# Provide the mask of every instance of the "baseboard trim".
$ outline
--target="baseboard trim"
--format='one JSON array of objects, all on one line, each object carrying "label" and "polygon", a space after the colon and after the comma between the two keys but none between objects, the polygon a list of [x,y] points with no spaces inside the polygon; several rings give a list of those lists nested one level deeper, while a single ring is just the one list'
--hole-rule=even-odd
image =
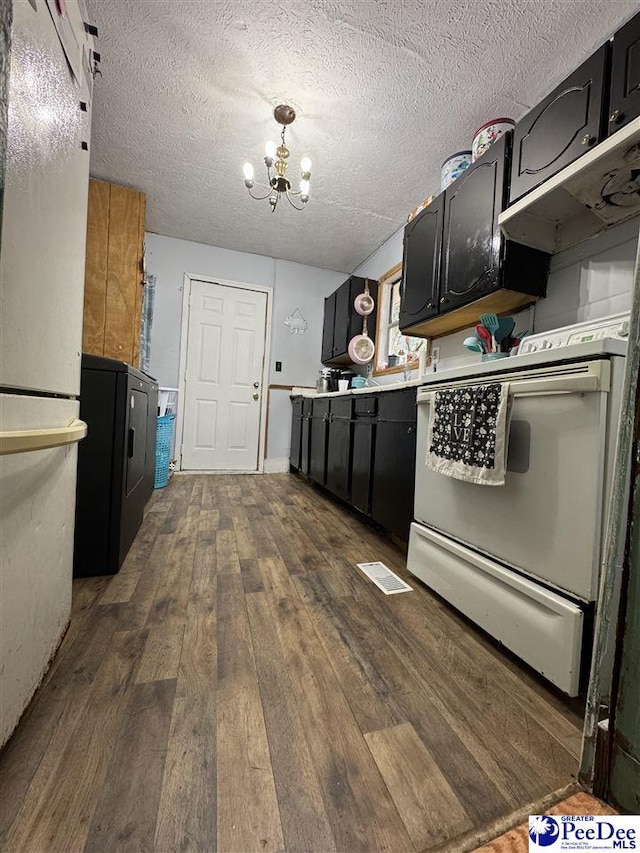
[{"label": "baseboard trim", "polygon": [[288,458],[272,458],[270,459],[265,459],[263,471],[265,474],[278,473],[288,473],[290,465]]}]

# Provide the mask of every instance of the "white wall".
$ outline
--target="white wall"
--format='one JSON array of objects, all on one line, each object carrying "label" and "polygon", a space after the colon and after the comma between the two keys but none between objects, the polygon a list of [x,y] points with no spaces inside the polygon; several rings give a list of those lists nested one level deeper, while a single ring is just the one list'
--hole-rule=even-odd
[{"label": "white wall", "polygon": [[[640,218],[637,218],[552,257],[551,262],[547,297],[519,314],[516,328],[539,332],[609,315],[631,309],[632,284]],[[355,274],[378,278],[402,259],[402,229],[395,233],[372,255],[355,270]],[[445,369],[477,361],[478,356],[465,350],[461,342],[473,331],[469,329],[439,339],[433,343],[441,348],[438,369]],[[397,381],[397,374],[387,378],[379,377],[381,383]]]},{"label": "white wall", "polygon": [[[150,373],[164,386],[178,387],[180,340],[182,313],[182,291],[185,273],[274,288],[269,384],[314,386],[321,365],[320,361],[324,299],[347,278],[347,274],[168,237],[146,233],[146,255],[148,272],[156,275],[154,314],[151,341]],[[285,470],[289,454],[291,410],[288,391],[271,390],[270,395],[266,470]],[[291,334],[284,321],[297,307],[308,324],[305,335]],[[282,372],[275,372],[275,361],[282,361]]]}]

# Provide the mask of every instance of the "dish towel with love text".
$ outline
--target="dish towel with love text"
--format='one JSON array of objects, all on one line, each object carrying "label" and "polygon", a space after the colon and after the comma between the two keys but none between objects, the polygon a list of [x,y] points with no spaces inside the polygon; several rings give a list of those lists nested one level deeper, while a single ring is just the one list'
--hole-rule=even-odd
[{"label": "dish towel with love text", "polygon": [[450,477],[482,485],[504,485],[506,473],[509,421],[509,383],[492,383],[435,391],[432,395],[427,437],[427,450],[425,463],[430,469]]}]

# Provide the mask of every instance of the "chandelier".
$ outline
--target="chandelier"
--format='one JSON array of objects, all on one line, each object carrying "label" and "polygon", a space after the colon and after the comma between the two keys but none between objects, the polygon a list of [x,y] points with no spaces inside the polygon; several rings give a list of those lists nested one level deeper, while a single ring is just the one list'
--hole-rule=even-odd
[{"label": "chandelier", "polygon": [[[267,178],[268,186],[254,183],[254,169],[252,164],[248,162],[243,165],[244,182],[252,198],[259,200],[268,199],[273,213],[280,199],[284,195],[292,206],[297,210],[302,210],[309,200],[311,161],[307,156],[303,158],[300,165],[301,173],[298,190],[292,190],[290,181],[286,174],[290,152],[285,143],[285,135],[287,127],[293,122],[296,116],[294,109],[288,105],[278,105],[274,110],[274,118],[282,126],[281,135],[281,143],[278,147],[273,141],[266,142],[264,162],[267,170]],[[255,195],[252,191],[254,185],[269,191],[264,195]],[[293,200],[294,196],[298,198],[302,206],[298,206]]]}]

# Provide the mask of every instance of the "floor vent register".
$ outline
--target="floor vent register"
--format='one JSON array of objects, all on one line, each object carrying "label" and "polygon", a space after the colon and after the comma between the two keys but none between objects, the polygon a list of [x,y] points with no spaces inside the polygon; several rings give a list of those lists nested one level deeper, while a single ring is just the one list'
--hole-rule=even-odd
[{"label": "floor vent register", "polygon": [[405,592],[412,591],[412,588],[381,562],[356,564],[366,576],[387,595],[395,594]]}]

